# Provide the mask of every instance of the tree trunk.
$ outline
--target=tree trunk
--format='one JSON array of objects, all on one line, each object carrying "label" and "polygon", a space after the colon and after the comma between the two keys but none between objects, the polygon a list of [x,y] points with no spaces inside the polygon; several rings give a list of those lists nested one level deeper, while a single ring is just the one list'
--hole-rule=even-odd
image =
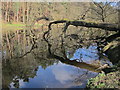
[{"label": "tree trunk", "polygon": [[25,2],[23,2],[23,8],[22,6],[23,14],[23,23],[25,23]]},{"label": "tree trunk", "polygon": [[5,17],[5,21],[8,22],[8,1],[6,4],[6,10]]},{"label": "tree trunk", "polygon": [[17,23],[19,20],[19,10],[17,10],[17,14],[16,19],[17,17]]},{"label": "tree trunk", "polygon": [[29,19],[29,3],[27,3],[27,23]]}]

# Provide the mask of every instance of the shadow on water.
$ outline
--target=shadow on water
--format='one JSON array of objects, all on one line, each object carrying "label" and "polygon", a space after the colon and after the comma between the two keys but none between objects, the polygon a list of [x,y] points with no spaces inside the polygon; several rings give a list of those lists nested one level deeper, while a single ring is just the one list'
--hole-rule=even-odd
[{"label": "shadow on water", "polygon": [[20,30],[22,31],[17,31],[14,33],[6,33],[3,37],[3,48],[2,52],[3,62],[3,88],[85,88],[86,86],[87,80],[91,78],[96,76],[100,71],[101,70],[96,70],[98,67],[104,63],[110,63],[110,62],[102,57],[101,56],[98,51],[96,43],[92,43],[92,44],[86,47],[87,46],[82,46],[82,47],[79,45],[76,47],[76,42],[72,43],[75,44],[75,45],[71,46],[70,42],[67,42],[63,45],[60,38],[52,39],[47,43],[42,39],[38,29],[35,32],[33,36],[30,31],[24,30]]}]

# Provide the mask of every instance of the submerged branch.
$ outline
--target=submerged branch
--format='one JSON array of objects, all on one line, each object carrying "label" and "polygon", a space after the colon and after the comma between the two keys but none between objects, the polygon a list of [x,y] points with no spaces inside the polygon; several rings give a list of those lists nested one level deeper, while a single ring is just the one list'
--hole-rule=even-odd
[{"label": "submerged branch", "polygon": [[[64,55],[64,57],[62,57],[58,55],[54,54],[54,51],[53,53],[51,48],[52,46],[47,39],[46,40],[45,34],[49,32],[45,32],[43,36],[43,38],[46,42],[48,44],[48,48],[49,56],[54,59],[56,59],[62,62],[63,63],[70,65],[72,65],[76,67],[83,68],[81,69],[86,69],[90,71],[96,72],[100,72],[103,71],[99,69],[98,71],[98,68],[100,67],[90,64],[88,64],[84,62],[79,62],[75,60],[72,60],[68,59],[65,53],[63,53]],[[64,52],[65,52],[65,51],[64,50]]]},{"label": "submerged branch", "polygon": [[91,64],[88,64],[84,62],[79,62],[75,60],[64,59],[63,57],[58,56],[54,54],[53,56],[52,54],[53,58],[60,60],[63,64],[64,63],[70,65],[72,65],[76,67],[83,68],[81,69],[86,69],[90,71],[97,72],[101,72],[102,70],[103,69],[99,70],[101,69],[98,70],[99,67]]}]

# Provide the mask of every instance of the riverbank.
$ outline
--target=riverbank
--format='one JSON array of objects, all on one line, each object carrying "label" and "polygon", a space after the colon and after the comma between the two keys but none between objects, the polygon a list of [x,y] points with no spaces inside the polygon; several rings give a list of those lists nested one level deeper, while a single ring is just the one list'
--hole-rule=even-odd
[{"label": "riverbank", "polygon": [[97,76],[94,78],[92,78],[88,81],[87,88],[91,89],[94,88],[115,88],[120,89],[120,56],[119,58],[120,52],[119,53],[120,48],[120,44],[119,40],[120,42],[120,37],[117,37],[117,38],[107,44],[103,49],[103,50],[108,56],[108,57],[110,60],[114,65],[115,66],[111,67],[111,69],[105,71],[109,72],[107,74],[103,73],[101,73]]},{"label": "riverbank", "polygon": [[108,73],[109,74],[101,73],[97,76],[98,77],[92,78],[88,81],[87,88],[91,89],[94,88],[115,88],[120,89],[120,68],[118,67],[116,71]]}]

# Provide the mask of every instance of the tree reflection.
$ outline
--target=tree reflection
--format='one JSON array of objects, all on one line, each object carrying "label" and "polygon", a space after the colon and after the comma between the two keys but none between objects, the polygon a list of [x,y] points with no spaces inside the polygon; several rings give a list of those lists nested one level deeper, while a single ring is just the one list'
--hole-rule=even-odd
[{"label": "tree reflection", "polygon": [[[47,58],[47,52],[45,51],[46,47],[44,43],[40,39],[40,43],[43,43],[39,49],[37,49],[38,44],[34,38],[30,36],[28,36],[30,32],[25,30],[26,31],[19,30],[21,31],[18,31],[14,32],[14,36],[12,38],[11,33],[4,34],[7,35],[9,35],[9,40],[11,41],[6,41],[7,38],[5,37],[3,37],[3,58],[2,63],[3,67],[2,71],[3,77],[2,84],[3,88],[9,88],[10,83],[15,83],[13,84],[15,88],[19,88],[19,81],[22,80],[25,82],[29,82],[29,78],[34,78],[36,75],[37,69],[38,71],[38,66],[40,66],[45,69],[47,67],[54,64],[55,60]],[[35,35],[37,35],[35,31],[34,30]]]},{"label": "tree reflection", "polygon": [[[23,82],[29,82],[29,79],[35,77],[38,70],[38,66],[40,66],[44,69],[45,69],[49,66],[59,62],[60,61],[63,63],[74,66],[79,68],[86,69],[90,71],[96,72],[100,72],[102,70],[95,70],[99,67],[94,65],[85,63],[86,62],[82,62],[75,60],[70,60],[67,55],[67,51],[71,50],[72,51],[71,56],[72,57],[76,49],[80,48],[81,47],[80,43],[78,46],[76,41],[75,43],[74,40],[74,39],[70,41],[72,42],[67,42],[64,40],[68,38],[67,37],[65,38],[63,37],[63,33],[56,38],[54,36],[51,38],[50,39],[50,35],[48,35],[49,39],[45,39],[47,38],[44,36],[44,40],[42,40],[38,33],[40,31],[34,30],[32,31],[32,35],[30,30],[19,30],[21,31],[17,31],[12,34],[10,33],[4,34],[7,35],[7,39],[5,35],[3,39],[3,53],[4,51],[3,58],[3,71],[3,88],[9,88],[9,86],[12,82],[15,88],[19,88],[20,79],[21,80],[23,80]],[[72,35],[74,37],[76,35]],[[71,34],[70,36],[68,37],[71,37]],[[46,31],[44,34],[45,35]],[[70,43],[73,42],[72,44]],[[76,80],[75,82],[77,82]],[[56,39],[53,39],[54,38]],[[87,73],[86,74],[87,76]]]},{"label": "tree reflection", "polygon": [[38,58],[34,58],[37,57],[33,55],[35,54],[32,54],[28,56],[27,57],[15,59],[11,59],[5,62],[4,60],[3,63],[3,74],[2,72],[3,76],[3,88],[8,88],[9,84],[12,82],[14,83],[14,87],[17,88],[19,88],[19,80],[23,80],[25,82],[29,82],[29,78],[33,78],[35,77],[38,70],[38,66],[40,66],[45,69],[47,67],[54,64],[55,60],[44,59],[42,56],[43,59]]},{"label": "tree reflection", "polygon": [[[91,64],[88,64],[84,62],[79,62],[75,60],[72,60],[68,59],[66,54],[65,47],[63,43],[64,41],[62,36],[61,38],[62,40],[61,41],[61,45],[60,43],[61,47],[61,50],[58,51],[62,51],[61,52],[63,56],[58,56],[60,55],[55,54],[55,51],[52,51],[52,43],[51,45],[48,39],[47,40],[45,36],[47,35],[45,34],[49,35],[48,31],[49,32],[49,30],[46,32],[44,33],[43,37],[46,42],[47,42],[48,46],[48,51],[52,59],[53,58],[58,59],[59,60],[63,63],[75,66],[81,68],[87,69],[87,70],[96,72],[100,72],[102,70],[95,70],[99,67]],[[63,33],[63,37],[64,36],[65,33]]]}]

